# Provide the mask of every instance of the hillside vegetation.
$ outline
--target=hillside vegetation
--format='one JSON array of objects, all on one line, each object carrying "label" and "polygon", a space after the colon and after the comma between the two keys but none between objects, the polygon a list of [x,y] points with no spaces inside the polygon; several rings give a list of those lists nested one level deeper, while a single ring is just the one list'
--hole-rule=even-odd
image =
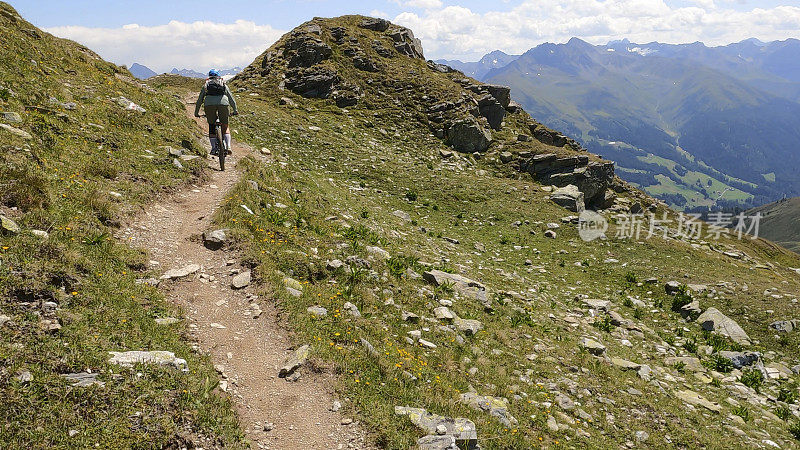
[{"label": "hillside vegetation", "polygon": [[771,240],[796,253],[800,253],[800,196],[795,198],[785,199],[749,210],[747,213],[751,215],[760,214],[764,217],[761,220],[761,235],[765,238]]},{"label": "hillside vegetation", "polygon": [[[217,216],[218,225],[237,230],[245,257],[288,318],[298,345],[310,344],[312,357],[335,364],[346,409],[372,430],[379,446],[393,448],[427,445],[493,448],[569,447],[742,448],[767,445],[794,446],[799,414],[797,403],[798,335],[776,321],[797,318],[798,257],[766,241],[732,237],[688,239],[677,234],[673,223],[669,232],[638,240],[614,238],[622,222],[612,223],[605,240],[582,242],[570,212],[548,200],[550,184],[574,173],[550,175],[545,186],[534,161],[551,152],[567,159],[580,154],[592,159],[588,167],[602,167],[603,162],[541,128],[524,112],[509,105],[499,127],[492,126],[482,110],[467,106],[486,89],[459,73],[424,61],[407,30],[375,19],[349,16],[308,21],[278,41],[231,83],[241,98],[242,115],[234,136],[277,158],[273,165],[245,159],[243,177]],[[666,213],[664,206],[615,179],[606,184],[598,205],[607,215],[643,208]],[[455,132],[464,119],[492,135],[488,145],[454,152],[462,143]],[[722,330],[720,311],[741,326]]]},{"label": "hillside vegetation", "polygon": [[[102,60],[95,53],[75,43],[53,37],[26,22],[7,3],[0,3],[0,147],[4,156],[0,169],[0,382],[0,440],[2,448],[181,448],[189,441],[207,447],[241,444],[241,434],[227,399],[214,395],[217,375],[206,360],[193,352],[184,336],[183,324],[159,326],[154,319],[181,316],[154,287],[139,281],[154,274],[145,252],[116,241],[112,236],[129,215],[154,198],[202,176],[201,154],[193,122],[186,118],[183,105],[175,99],[134,82],[128,71]],[[187,369],[149,364],[128,369],[109,362],[109,351],[124,352],[130,350],[164,350],[184,360]],[[185,152],[185,159],[173,157],[166,146]]]}]

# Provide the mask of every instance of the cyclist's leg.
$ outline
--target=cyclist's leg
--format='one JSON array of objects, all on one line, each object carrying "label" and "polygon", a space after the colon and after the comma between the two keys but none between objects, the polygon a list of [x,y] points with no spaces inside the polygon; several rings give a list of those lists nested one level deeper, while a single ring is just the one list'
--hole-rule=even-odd
[{"label": "cyclist's leg", "polygon": [[213,105],[204,105],[205,112],[209,128],[209,134],[208,132],[209,140],[212,148],[211,155],[218,155],[219,144],[216,137],[215,132],[215,127],[217,116],[217,106]]},{"label": "cyclist's leg", "polygon": [[223,135],[226,143],[229,150],[231,149],[231,136],[228,129],[229,117],[229,107],[226,105],[219,105],[217,109],[221,125]]}]

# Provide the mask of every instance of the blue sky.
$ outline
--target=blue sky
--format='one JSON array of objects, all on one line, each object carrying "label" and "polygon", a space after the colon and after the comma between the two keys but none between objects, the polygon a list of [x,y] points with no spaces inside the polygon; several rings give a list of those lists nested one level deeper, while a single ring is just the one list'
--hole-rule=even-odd
[{"label": "blue sky", "polygon": [[328,17],[356,13],[383,17],[410,28],[421,39],[427,58],[475,60],[492,50],[520,53],[543,42],[565,42],[574,36],[595,44],[626,38],[634,42],[656,41],[674,43],[701,41],[709,45],[721,45],[753,37],[766,41],[800,37],[800,0],[506,0],[484,1],[418,0],[346,1],[321,0],[271,1],[241,0],[226,2],[202,0],[153,1],[20,0],[11,2],[27,20],[56,35],[76,40],[95,50],[105,58],[119,64],[143,63],[157,71],[168,71],[173,67],[206,70],[209,66],[228,67],[248,64],[285,32],[315,16]]}]

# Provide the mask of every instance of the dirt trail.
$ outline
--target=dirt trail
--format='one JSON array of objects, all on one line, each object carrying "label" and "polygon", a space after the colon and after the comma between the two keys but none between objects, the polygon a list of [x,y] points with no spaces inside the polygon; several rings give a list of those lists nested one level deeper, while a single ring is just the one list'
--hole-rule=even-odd
[{"label": "dirt trail", "polygon": [[[124,236],[134,246],[148,249],[151,257],[162,271],[198,263],[202,268],[194,275],[179,281],[162,282],[161,287],[170,300],[183,307],[192,333],[201,351],[209,354],[218,370],[224,369],[220,379],[236,405],[244,430],[254,448],[285,449],[322,449],[367,448],[365,434],[358,425],[331,409],[335,400],[332,375],[304,372],[298,381],[290,382],[277,377],[278,370],[291,352],[287,331],[280,326],[275,307],[270,298],[256,297],[257,287],[252,285],[242,290],[231,290],[232,273],[241,268],[233,255],[224,250],[210,251],[196,237],[211,226],[211,218],[226,193],[240,177],[235,163],[252,151],[244,145],[233,142],[233,158],[226,163],[226,172],[221,172],[215,159],[209,161],[211,177],[201,185],[194,185],[152,205],[125,230]],[[257,319],[253,318],[253,302],[258,303],[263,312]],[[187,114],[193,114],[193,99],[187,98]],[[205,128],[204,119],[197,119],[198,126]],[[270,431],[265,431],[265,424],[273,424]]]}]

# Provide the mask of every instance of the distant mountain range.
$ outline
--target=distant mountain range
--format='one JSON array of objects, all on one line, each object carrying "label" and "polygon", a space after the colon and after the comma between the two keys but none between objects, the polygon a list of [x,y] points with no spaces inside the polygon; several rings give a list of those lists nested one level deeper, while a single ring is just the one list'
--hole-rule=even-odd
[{"label": "distant mountain range", "polygon": [[[129,69],[136,78],[142,79],[146,79],[157,75],[157,73],[146,66],[134,62]],[[173,68],[169,73],[183,76],[191,78],[206,78],[207,74],[190,69],[181,69]],[[219,72],[224,77],[231,77],[241,72],[242,68],[240,66],[228,69],[220,69]]]},{"label": "distant mountain range", "polygon": [[766,43],[753,39],[719,47],[708,47],[701,43],[673,45],[657,43],[636,44],[624,39],[597,47],[574,37],[566,44],[542,44],[517,57],[494,51],[477,62],[441,61],[482,81],[512,86],[513,98],[536,118],[549,126],[566,132],[584,143],[588,149],[616,162],[620,176],[678,208],[693,209],[726,206],[754,207],[787,196],[800,195],[800,76],[800,41],[793,39]]}]

